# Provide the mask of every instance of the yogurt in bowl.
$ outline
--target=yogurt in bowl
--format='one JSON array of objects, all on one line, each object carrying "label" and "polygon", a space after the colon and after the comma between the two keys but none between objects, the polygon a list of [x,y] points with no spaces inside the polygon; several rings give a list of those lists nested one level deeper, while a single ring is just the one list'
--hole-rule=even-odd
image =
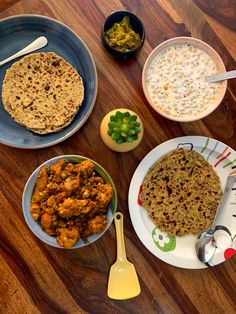
[{"label": "yogurt in bowl", "polygon": [[205,77],[221,72],[226,72],[225,67],[222,60],[215,50],[205,43],[197,39],[189,37],[178,37],[166,41],[155,48],[149,56],[144,66],[142,77],[143,90],[147,99],[152,107],[161,115],[172,120],[183,122],[187,122],[197,120],[206,116],[216,109],[224,97],[227,85],[227,81],[212,83],[206,82]]}]

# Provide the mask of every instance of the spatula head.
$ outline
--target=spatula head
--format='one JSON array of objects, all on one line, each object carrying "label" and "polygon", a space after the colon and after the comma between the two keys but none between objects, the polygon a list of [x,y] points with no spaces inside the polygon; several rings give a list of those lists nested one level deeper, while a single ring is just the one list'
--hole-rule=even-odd
[{"label": "spatula head", "polygon": [[126,260],[124,261],[118,261],[113,265],[111,267],[109,277],[108,285],[108,289],[107,293],[110,298],[119,300],[123,300],[127,299],[132,298],[140,294],[140,287],[136,271],[133,264]]}]

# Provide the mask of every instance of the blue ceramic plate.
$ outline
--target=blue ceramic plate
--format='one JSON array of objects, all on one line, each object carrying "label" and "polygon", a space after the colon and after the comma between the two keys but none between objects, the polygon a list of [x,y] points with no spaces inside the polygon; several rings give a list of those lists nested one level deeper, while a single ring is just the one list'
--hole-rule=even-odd
[{"label": "blue ceramic plate", "polygon": [[[23,212],[26,222],[31,230],[39,239],[45,243],[54,247],[61,248],[57,243],[56,238],[47,234],[46,232],[42,230],[41,225],[32,218],[30,211],[31,203],[31,199],[34,192],[36,182],[38,174],[41,168],[46,166],[47,167],[57,162],[58,160],[63,159],[68,162],[77,163],[89,159],[83,156],[73,155],[61,155],[63,156],[58,156],[46,161],[42,164],[32,173],[27,182],[24,188],[22,199]],[[92,235],[88,237],[85,243],[81,238],[71,249],[81,248],[90,244],[91,244],[100,238],[109,228],[113,220],[116,211],[117,205],[117,194],[115,185],[112,179],[105,169],[100,165],[96,162],[90,159],[93,162],[96,173],[103,178],[105,182],[111,184],[113,188],[113,195],[111,200],[108,206],[107,217],[107,223],[106,227],[102,232]]]},{"label": "blue ceramic plate", "polygon": [[[76,68],[83,79],[85,90],[85,96],[81,108],[70,125],[58,132],[46,135],[38,135],[28,130],[15,122],[5,110],[0,98],[0,142],[9,146],[20,148],[31,149],[46,147],[56,144],[66,139],[76,132],[85,122],[91,113],[96,100],[98,84],[97,81],[97,74],[95,64],[92,56],[88,48],[85,44],[75,32],[65,25],[53,19],[44,16],[34,15],[21,15],[7,18],[0,20],[0,40],[1,44],[0,57],[0,61],[22,49],[38,37],[43,36],[47,37],[48,41],[48,45],[36,52],[44,51],[43,52],[51,51],[62,57]],[[0,67],[0,95],[2,91],[1,89],[6,70],[18,59],[16,59]]]}]

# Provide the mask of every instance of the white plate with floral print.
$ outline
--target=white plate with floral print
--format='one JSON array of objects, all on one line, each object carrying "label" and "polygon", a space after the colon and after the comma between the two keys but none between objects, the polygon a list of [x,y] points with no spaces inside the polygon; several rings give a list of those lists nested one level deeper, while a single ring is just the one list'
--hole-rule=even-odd
[{"label": "white plate with floral print", "polygon": [[[142,183],[150,167],[159,159],[166,154],[175,149],[182,148],[193,150],[199,153],[212,165],[214,170],[218,173],[221,181],[222,189],[225,185],[228,175],[236,174],[236,153],[234,150],[223,143],[210,138],[198,136],[186,136],[169,140],[161,144],[148,153],[140,163],[135,171],[130,184],[129,193],[129,210],[133,226],[139,238],[149,251],[166,263],[182,268],[199,269],[217,265],[232,257],[236,252],[236,229],[232,234],[232,246],[223,251],[217,248],[213,257],[210,262],[205,264],[199,261],[197,256],[195,247],[198,235],[174,236],[169,236],[165,233],[160,231],[151,220],[146,210],[142,206],[139,196],[142,187]],[[232,198],[230,203],[234,208],[234,213],[236,214],[236,204],[235,200],[236,196],[236,187],[235,184],[229,197]],[[232,216],[236,221],[236,215]]]}]

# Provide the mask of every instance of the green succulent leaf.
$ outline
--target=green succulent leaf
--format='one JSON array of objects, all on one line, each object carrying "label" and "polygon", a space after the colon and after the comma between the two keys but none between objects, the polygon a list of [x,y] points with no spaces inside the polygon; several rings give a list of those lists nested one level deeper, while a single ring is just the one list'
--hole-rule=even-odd
[{"label": "green succulent leaf", "polygon": [[130,136],[128,136],[127,139],[128,142],[132,142],[136,139],[134,139],[134,135]]},{"label": "green succulent leaf", "polygon": [[115,119],[123,119],[124,115],[124,114],[119,111],[117,111],[115,115]]},{"label": "green succulent leaf", "polygon": [[134,130],[134,132],[137,134],[141,132],[139,131],[141,131],[139,127],[135,127]]},{"label": "green succulent leaf", "polygon": [[[130,129],[127,131],[127,135],[130,136],[135,134],[135,130],[134,129]],[[139,131],[140,131],[140,130],[139,129]]]},{"label": "green succulent leaf", "polygon": [[112,135],[112,139],[115,140],[116,140],[120,137],[120,133],[116,132],[115,131]]},{"label": "green succulent leaf", "polygon": [[123,120],[124,125],[125,124],[129,124],[130,120],[129,121],[129,117],[125,117]]},{"label": "green succulent leaf", "polygon": [[133,115],[130,117],[130,121],[136,121],[137,120],[137,116],[135,115]]},{"label": "green succulent leaf", "polygon": [[121,123],[120,129],[123,131],[127,131],[129,128],[127,124],[123,123],[122,125]]},{"label": "green succulent leaf", "polygon": [[115,141],[119,144],[125,143],[123,142],[125,141],[123,137],[122,136],[120,137]]},{"label": "green succulent leaf", "polygon": [[129,112],[125,112],[124,114],[123,112],[124,117],[130,117],[130,113]]},{"label": "green succulent leaf", "polygon": [[128,111],[123,113],[119,111],[118,110],[115,114],[110,116],[110,120],[108,123],[108,130],[107,134],[112,137],[112,139],[116,141],[119,145],[125,142],[132,142],[138,139],[138,135],[141,131],[139,122],[137,122],[137,115],[131,115]]},{"label": "green succulent leaf", "polygon": [[109,129],[107,132],[108,135],[111,136],[112,136],[113,132],[113,130]]},{"label": "green succulent leaf", "polygon": [[108,124],[109,129],[112,128],[114,128],[116,125],[115,121],[110,121]]},{"label": "green succulent leaf", "polygon": [[118,118],[114,120],[116,121],[115,122],[117,126],[121,126],[122,122],[122,119]]}]

